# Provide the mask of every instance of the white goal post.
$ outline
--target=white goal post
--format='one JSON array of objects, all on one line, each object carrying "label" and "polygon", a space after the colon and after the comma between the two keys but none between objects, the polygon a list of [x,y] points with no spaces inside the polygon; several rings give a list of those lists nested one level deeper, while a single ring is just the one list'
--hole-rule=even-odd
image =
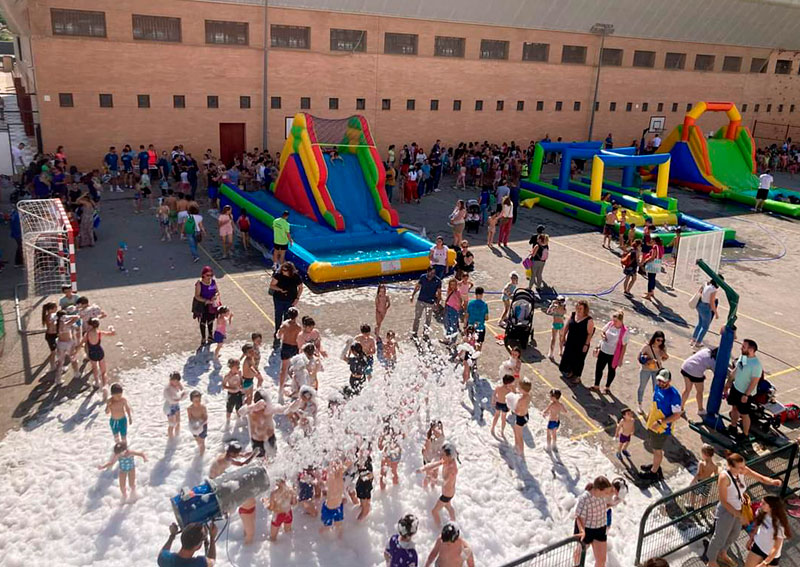
[{"label": "white goal post", "polygon": [[29,296],[59,294],[64,286],[71,286],[73,291],[77,291],[74,236],[72,226],[61,201],[57,199],[38,199],[34,200],[21,200],[17,204],[20,219],[24,258]]}]

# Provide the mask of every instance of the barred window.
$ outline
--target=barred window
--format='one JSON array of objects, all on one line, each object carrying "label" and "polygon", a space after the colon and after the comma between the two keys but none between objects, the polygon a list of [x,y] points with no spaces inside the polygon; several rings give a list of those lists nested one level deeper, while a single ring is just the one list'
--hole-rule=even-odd
[{"label": "barred window", "polygon": [[686,57],[686,53],[667,52],[665,58],[665,63],[664,68],[667,69],[677,70],[681,70],[685,68]]},{"label": "barred window", "polygon": [[768,59],[766,58],[751,58],[750,73],[766,73],[767,69]]},{"label": "barred window", "polygon": [[454,100],[453,103],[453,111],[461,111],[462,105],[462,101],[460,100]]},{"label": "barred window", "polygon": [[59,93],[59,107],[74,107],[73,97],[73,93]]},{"label": "barred window", "polygon": [[562,101],[558,101],[556,102],[555,103],[555,111],[561,111],[563,107],[563,103]]},{"label": "barred window", "polygon": [[735,72],[737,73],[741,71],[742,57],[734,56],[724,56],[722,71],[727,72]]},{"label": "barred window", "polygon": [[544,101],[540,100],[536,102],[536,111],[543,111],[544,109]]},{"label": "barred window", "polygon": [[330,29],[330,51],[366,52],[367,33],[365,30],[337,29]]},{"label": "barred window", "polygon": [[303,110],[307,110],[311,109],[311,98],[309,97],[301,97],[300,100],[300,108]]},{"label": "barred window", "polygon": [[384,53],[388,54],[417,55],[418,49],[418,34],[395,33],[385,32]]},{"label": "barred window", "polygon": [[459,37],[435,36],[434,52],[434,56],[463,58],[465,55],[465,38]]},{"label": "barred window", "polygon": [[185,95],[173,95],[173,107],[176,108],[185,108],[186,104],[185,99]]},{"label": "barred window", "polygon": [[634,52],[633,67],[654,68],[655,64],[656,53],[653,51],[637,50]]},{"label": "barred window", "polygon": [[106,37],[106,30],[105,13],[100,11],[89,11],[51,8],[51,14],[52,34],[57,35],[95,37]]},{"label": "barred window", "polygon": [[710,55],[698,54],[695,59],[694,70],[699,71],[713,71],[715,62],[715,55]]},{"label": "barred window", "polygon": [[240,109],[250,109],[251,107],[251,97],[249,96],[243,95],[241,96],[240,97]]},{"label": "barred window", "polygon": [[495,40],[481,39],[480,56],[481,59],[485,59],[504,60],[508,59],[509,42],[504,40]]},{"label": "barred window", "polygon": [[220,108],[219,107],[219,99],[218,95],[208,95],[207,98],[207,108],[212,109]]},{"label": "barred window", "polygon": [[270,108],[273,109],[281,109],[282,107],[282,101],[280,96],[272,96],[270,100]]},{"label": "barred window", "polygon": [[382,110],[387,110],[387,111],[391,109],[391,99],[382,99]]},{"label": "barred window", "polygon": [[133,39],[138,40],[145,40],[171,42],[181,42],[181,18],[157,16],[133,14],[132,17]]},{"label": "barred window", "polygon": [[150,94],[137,94],[137,104],[138,108],[150,108]]},{"label": "barred window", "polygon": [[792,60],[788,60],[778,59],[775,66],[775,74],[782,74],[787,75],[791,73]]},{"label": "barred window", "polygon": [[496,111],[504,111],[504,102],[503,100],[500,100],[496,101]]},{"label": "barred window", "polygon": [[330,97],[329,100],[329,110],[338,110],[339,106],[339,99],[335,97]]},{"label": "barred window", "polygon": [[564,45],[562,49],[562,63],[573,63],[584,64],[586,61],[587,48],[584,46]]},{"label": "barred window", "polygon": [[103,108],[109,108],[113,107],[113,94],[99,94],[99,106]]},{"label": "barred window", "polygon": [[271,47],[297,49],[310,49],[310,27],[272,24],[270,27]]},{"label": "barred window", "polygon": [[549,58],[549,44],[545,43],[531,43],[523,42],[522,60],[526,61],[547,62]]},{"label": "barred window", "polygon": [[610,112],[614,112],[616,111],[617,103],[615,102],[610,102],[609,105],[609,110]]},{"label": "barred window", "polygon": [[792,104],[791,103],[789,112],[791,113],[795,112],[795,104]]},{"label": "barred window", "polygon": [[623,50],[614,48],[603,48],[601,54],[601,61],[602,65],[607,66],[621,66],[623,57]]},{"label": "barred window", "polygon": [[519,100],[518,102],[517,100],[516,110],[519,111],[524,111],[524,102],[523,100]]},{"label": "barred window", "polygon": [[433,111],[438,111],[439,109],[439,100],[437,99],[431,99],[430,102],[430,110]]},{"label": "barred window", "polygon": [[249,24],[245,22],[240,22],[209,20],[205,20],[205,32],[207,44],[244,45],[249,45]]},{"label": "barred window", "polygon": [[357,98],[356,101],[356,110],[365,110],[366,108],[366,99],[364,98]]}]

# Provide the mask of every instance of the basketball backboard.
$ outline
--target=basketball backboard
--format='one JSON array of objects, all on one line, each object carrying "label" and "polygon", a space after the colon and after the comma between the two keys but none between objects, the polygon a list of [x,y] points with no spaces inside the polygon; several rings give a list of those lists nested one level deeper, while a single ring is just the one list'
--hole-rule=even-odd
[{"label": "basketball backboard", "polygon": [[665,116],[650,116],[649,129],[647,130],[651,133],[660,133],[665,130],[666,118]]}]

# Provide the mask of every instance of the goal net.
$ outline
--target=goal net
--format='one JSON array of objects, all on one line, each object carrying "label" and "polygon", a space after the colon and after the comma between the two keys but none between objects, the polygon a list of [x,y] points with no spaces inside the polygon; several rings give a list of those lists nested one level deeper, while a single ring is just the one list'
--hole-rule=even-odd
[{"label": "goal net", "polygon": [[672,287],[684,285],[700,285],[708,276],[697,266],[697,260],[701,259],[717,273],[719,270],[724,238],[724,230],[715,230],[697,234],[680,237],[673,275]]},{"label": "goal net", "polygon": [[70,286],[76,291],[76,274],[74,237],[71,224],[61,201],[56,199],[44,199],[40,200],[22,200],[17,203],[21,226],[23,249],[29,296],[49,295],[61,292],[63,286]]}]

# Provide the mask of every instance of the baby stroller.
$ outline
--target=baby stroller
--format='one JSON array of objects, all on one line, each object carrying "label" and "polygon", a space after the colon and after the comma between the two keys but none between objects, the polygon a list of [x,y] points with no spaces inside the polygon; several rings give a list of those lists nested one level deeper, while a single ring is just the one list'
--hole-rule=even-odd
[{"label": "baby stroller", "polygon": [[472,232],[477,234],[479,232],[481,216],[481,210],[478,201],[474,199],[469,199],[466,206],[467,213],[465,219],[465,231],[468,233]]},{"label": "baby stroller", "polygon": [[796,421],[800,415],[800,408],[794,404],[783,404],[776,400],[776,389],[769,381],[762,377],[757,385],[755,394],[751,398],[753,408],[751,411],[751,420],[752,426],[759,429],[764,432],[768,432],[771,428],[778,430],[780,426],[789,421]]},{"label": "baby stroller", "polygon": [[506,347],[518,346],[523,350],[527,347],[529,339],[533,344],[533,338],[534,332],[533,321],[535,302],[535,296],[533,291],[525,288],[518,288],[513,294],[509,317],[506,324],[504,343]]}]

